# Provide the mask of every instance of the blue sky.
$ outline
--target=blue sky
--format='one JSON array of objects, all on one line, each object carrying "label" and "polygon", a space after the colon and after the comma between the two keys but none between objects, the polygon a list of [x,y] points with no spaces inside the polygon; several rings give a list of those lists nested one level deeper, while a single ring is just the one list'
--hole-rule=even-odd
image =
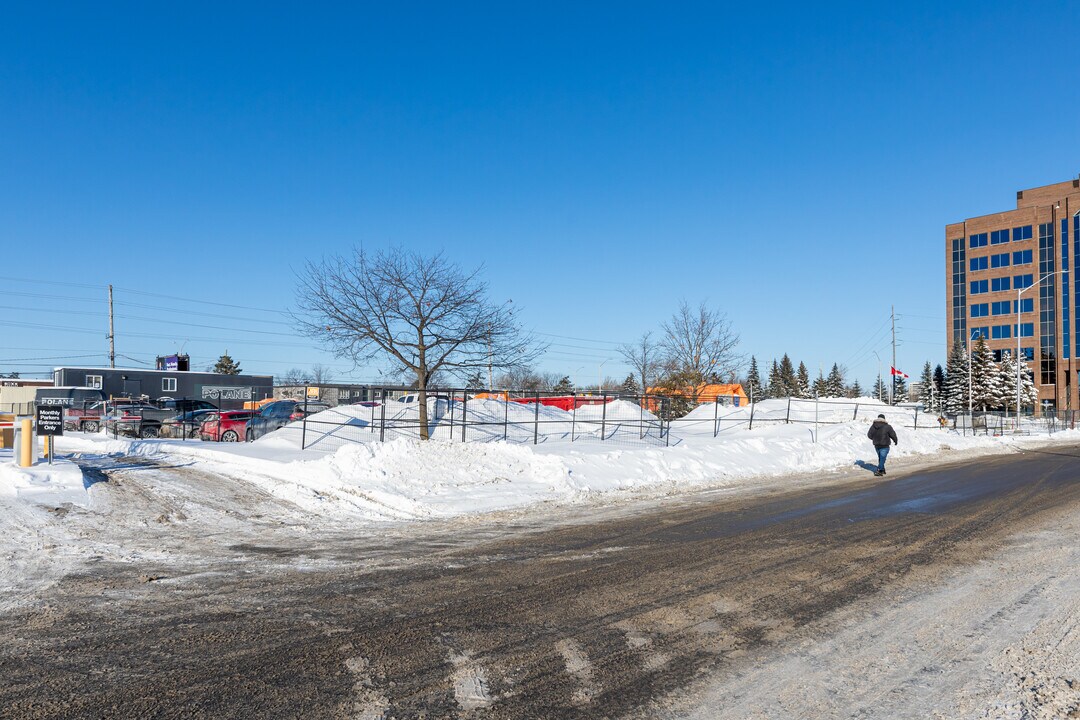
[{"label": "blue sky", "polygon": [[657,327],[682,301],[706,301],[728,313],[746,354],[765,362],[786,352],[815,370],[840,361],[866,386],[878,370],[874,350],[888,363],[886,325],[891,304],[898,310],[899,366],[915,376],[925,360],[945,361],[943,224],[1014,206],[1015,190],[1069,179],[1078,173],[1080,3],[771,4],[767,9],[708,5],[547,3],[522,9],[499,4],[240,5],[124,3],[3,7],[0,23],[0,370],[42,371],[54,364],[101,363],[105,356],[104,285],[117,286],[117,353],[143,362],[183,347],[201,367],[227,349],[248,371],[275,373],[322,361],[343,377],[377,380],[377,367],[355,369],[297,338],[280,312],[293,305],[294,272],[306,259],[346,252],[353,244],[444,252],[467,268],[483,262],[494,299],[512,299],[525,325],[554,344],[541,366],[592,383],[598,374],[624,376],[613,346]]}]

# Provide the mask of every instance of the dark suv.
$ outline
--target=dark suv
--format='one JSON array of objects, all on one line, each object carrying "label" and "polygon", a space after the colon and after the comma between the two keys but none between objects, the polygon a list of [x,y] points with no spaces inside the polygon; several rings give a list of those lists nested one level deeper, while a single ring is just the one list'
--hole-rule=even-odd
[{"label": "dark suv", "polygon": [[218,410],[217,406],[205,400],[183,399],[177,399],[169,398],[159,400],[157,404],[159,408],[166,410],[172,411],[174,416],[185,414],[200,410]]},{"label": "dark suv", "polygon": [[323,402],[315,401],[279,400],[263,406],[260,410],[247,424],[246,439],[250,441],[263,436],[288,424],[293,421],[302,419],[306,416],[329,409],[329,405]]}]

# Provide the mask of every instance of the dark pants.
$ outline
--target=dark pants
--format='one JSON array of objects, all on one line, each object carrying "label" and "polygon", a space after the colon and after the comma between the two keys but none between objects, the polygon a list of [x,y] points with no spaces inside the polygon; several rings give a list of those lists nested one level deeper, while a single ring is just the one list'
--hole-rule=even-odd
[{"label": "dark pants", "polygon": [[890,448],[887,446],[883,447],[876,447],[878,458],[878,472],[884,472],[886,459]]}]

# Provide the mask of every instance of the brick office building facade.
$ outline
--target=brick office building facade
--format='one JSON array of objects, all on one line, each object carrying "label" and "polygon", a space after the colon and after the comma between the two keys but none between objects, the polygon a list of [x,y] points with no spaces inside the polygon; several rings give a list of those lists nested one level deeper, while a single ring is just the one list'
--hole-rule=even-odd
[{"label": "brick office building facade", "polygon": [[1016,209],[973,218],[946,225],[947,333],[949,350],[958,342],[969,342],[982,335],[999,359],[1002,351],[1016,352],[1018,332],[1022,354],[1032,368],[1041,406],[1048,409],[1080,409],[1077,389],[1080,370],[1080,297],[1076,285],[1076,269],[1080,267],[1080,180],[1073,180],[1017,192]]}]

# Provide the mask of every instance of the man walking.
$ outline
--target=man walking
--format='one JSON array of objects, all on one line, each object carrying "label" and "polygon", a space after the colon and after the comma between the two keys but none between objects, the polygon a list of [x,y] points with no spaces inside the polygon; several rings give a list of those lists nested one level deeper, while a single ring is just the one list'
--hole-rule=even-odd
[{"label": "man walking", "polygon": [[878,456],[878,470],[873,474],[879,477],[886,475],[885,464],[890,447],[890,443],[898,445],[897,436],[892,426],[887,423],[884,414],[879,414],[877,419],[873,422],[868,432],[867,436],[873,443]]}]

